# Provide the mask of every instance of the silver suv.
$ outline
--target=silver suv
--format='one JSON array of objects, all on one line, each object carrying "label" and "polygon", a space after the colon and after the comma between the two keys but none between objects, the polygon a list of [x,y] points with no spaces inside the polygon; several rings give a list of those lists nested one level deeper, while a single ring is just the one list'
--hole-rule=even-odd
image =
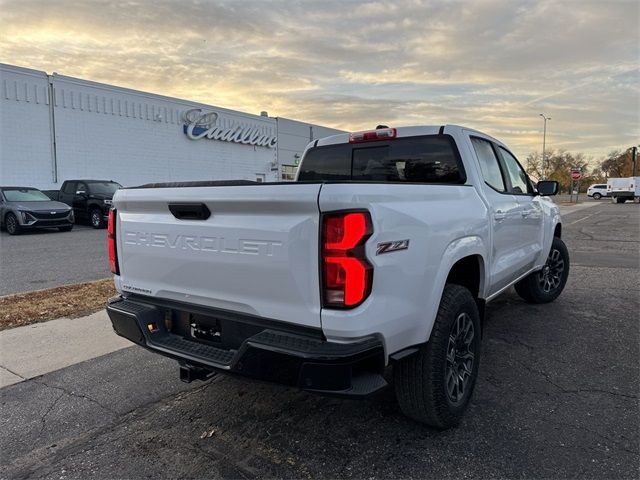
[{"label": "silver suv", "polygon": [[68,205],[51,199],[38,189],[30,187],[0,187],[0,227],[4,226],[9,234],[15,235],[26,229],[33,228],[57,228],[61,231],[70,231],[73,227],[74,219],[73,210]]}]

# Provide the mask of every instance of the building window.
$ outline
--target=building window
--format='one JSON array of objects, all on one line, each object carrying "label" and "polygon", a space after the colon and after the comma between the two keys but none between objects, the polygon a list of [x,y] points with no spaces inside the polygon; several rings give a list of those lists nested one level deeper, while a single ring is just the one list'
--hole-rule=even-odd
[{"label": "building window", "polygon": [[282,177],[281,176],[282,181],[294,181],[298,166],[294,165],[282,165],[281,171]]}]

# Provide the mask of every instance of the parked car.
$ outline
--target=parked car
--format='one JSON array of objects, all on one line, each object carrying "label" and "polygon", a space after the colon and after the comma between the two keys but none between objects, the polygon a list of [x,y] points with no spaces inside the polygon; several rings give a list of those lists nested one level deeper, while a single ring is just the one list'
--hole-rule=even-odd
[{"label": "parked car", "polygon": [[640,177],[625,177],[623,178],[609,178],[607,184],[607,190],[608,194],[611,198],[613,203],[623,203],[629,200],[635,200],[636,202],[640,200]]},{"label": "parked car", "polygon": [[215,182],[156,184],[116,191],[108,225],[108,255],[119,296],[108,301],[107,310],[116,333],[150,350],[178,360],[182,381],[206,378],[214,371],[233,373],[286,384],[317,393],[353,397],[370,395],[387,386],[384,367],[392,365],[394,390],[402,411],[413,419],[442,429],[458,424],[472,396],[478,374],[485,304],[513,285],[524,301],[539,304],[555,301],[565,286],[569,271],[569,255],[562,238],[559,209],[547,196],[557,194],[558,182],[540,181],[535,188],[517,159],[504,144],[483,133],[454,125],[429,127],[380,128],[371,131],[337,135],[312,142],[305,150],[295,183]]},{"label": "parked car", "polygon": [[73,208],[77,220],[81,220],[88,221],[95,228],[105,228],[109,211],[114,193],[122,186],[118,183],[111,180],[67,180],[63,184],[58,196],[58,200],[65,203]]},{"label": "parked car", "polygon": [[607,184],[595,184],[590,186],[587,190],[587,196],[599,201],[600,198],[608,196],[607,189]]},{"label": "parked car", "polygon": [[69,231],[73,229],[74,217],[73,210],[66,204],[52,200],[38,189],[31,187],[19,187],[1,186],[0,191],[0,226],[4,226],[9,234],[16,235],[27,229],[36,228],[57,228],[61,231]]}]

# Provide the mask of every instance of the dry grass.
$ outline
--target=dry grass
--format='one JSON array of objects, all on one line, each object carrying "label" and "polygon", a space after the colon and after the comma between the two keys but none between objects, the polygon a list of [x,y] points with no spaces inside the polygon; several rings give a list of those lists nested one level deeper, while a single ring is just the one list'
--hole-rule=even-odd
[{"label": "dry grass", "polygon": [[87,315],[105,308],[107,299],[116,294],[112,279],[99,280],[101,281],[64,286],[33,292],[22,293],[8,296],[0,297],[0,330],[2,330],[63,317],[72,318]]}]

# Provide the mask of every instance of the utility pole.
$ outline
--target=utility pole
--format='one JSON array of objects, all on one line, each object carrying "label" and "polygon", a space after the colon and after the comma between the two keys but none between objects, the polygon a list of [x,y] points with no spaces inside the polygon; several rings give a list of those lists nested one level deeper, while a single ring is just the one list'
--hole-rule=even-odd
[{"label": "utility pole", "polygon": [[637,147],[633,145],[631,155],[632,153],[632,176],[636,176],[637,155]]},{"label": "utility pole", "polygon": [[551,117],[547,117],[542,113],[538,114],[544,119],[543,135],[543,139],[542,162],[542,180],[546,180],[546,172],[547,168],[546,161],[546,125],[548,120],[551,120]]}]

